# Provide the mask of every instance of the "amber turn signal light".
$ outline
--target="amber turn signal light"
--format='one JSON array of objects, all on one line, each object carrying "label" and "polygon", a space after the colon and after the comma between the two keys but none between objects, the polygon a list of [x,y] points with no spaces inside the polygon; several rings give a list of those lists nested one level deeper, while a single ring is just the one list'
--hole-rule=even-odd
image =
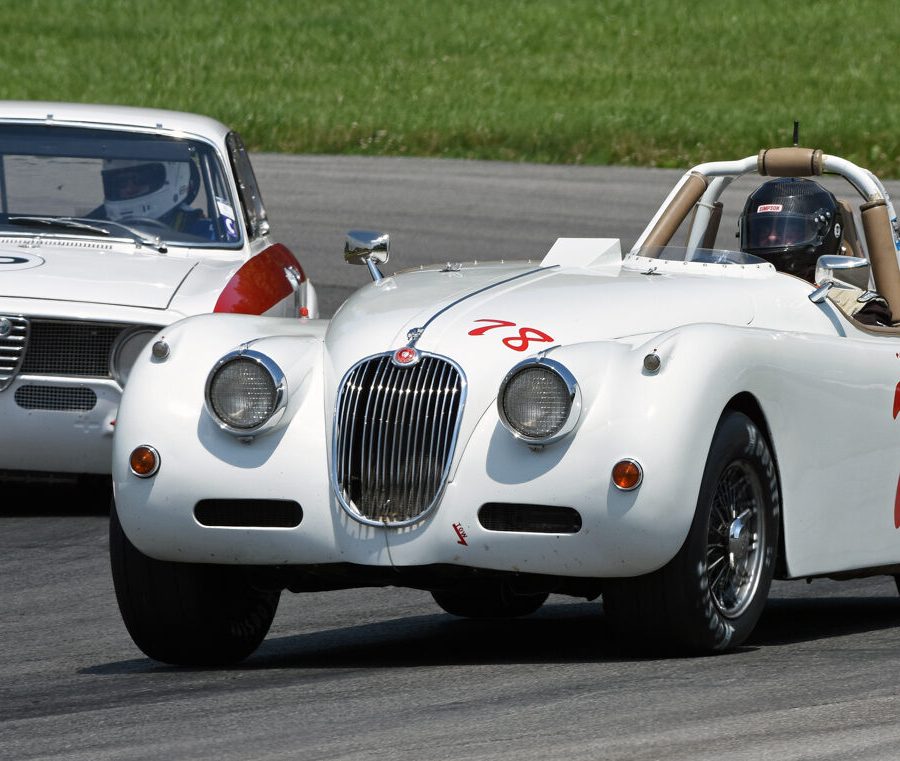
[{"label": "amber turn signal light", "polygon": [[156,449],[148,445],[142,445],[135,448],[130,455],[129,462],[131,470],[136,476],[143,478],[151,477],[158,471],[160,463],[160,458]]},{"label": "amber turn signal light", "polygon": [[612,481],[617,488],[624,491],[629,491],[635,489],[642,483],[643,473],[641,466],[634,459],[623,459],[616,463],[612,470]]}]

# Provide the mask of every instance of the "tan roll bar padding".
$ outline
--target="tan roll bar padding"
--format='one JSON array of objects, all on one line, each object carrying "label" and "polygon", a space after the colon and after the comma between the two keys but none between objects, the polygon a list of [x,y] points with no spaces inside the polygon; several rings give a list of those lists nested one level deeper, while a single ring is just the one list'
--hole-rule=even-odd
[{"label": "tan roll bar padding", "polygon": [[796,147],[784,147],[780,148],[764,149],[758,153],[757,164],[758,173],[763,176],[794,177],[817,176],[822,174],[823,154],[821,150]]},{"label": "tan roll bar padding", "polygon": [[875,288],[881,296],[887,300],[895,319],[900,318],[900,271],[888,209],[884,198],[861,205],[860,209]]},{"label": "tan roll bar padding", "polygon": [[693,172],[678,191],[647,237],[639,252],[641,256],[656,258],[661,248],[667,245],[679,227],[706,191],[708,184],[708,179],[702,175]]},{"label": "tan roll bar padding", "polygon": [[715,247],[715,243],[723,211],[723,202],[717,200],[713,206],[709,222],[700,245],[701,248],[712,249]]}]

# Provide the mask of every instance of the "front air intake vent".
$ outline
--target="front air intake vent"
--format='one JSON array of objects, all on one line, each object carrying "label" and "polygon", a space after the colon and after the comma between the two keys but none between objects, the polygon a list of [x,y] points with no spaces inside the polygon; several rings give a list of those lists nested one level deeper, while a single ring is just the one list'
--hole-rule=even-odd
[{"label": "front air intake vent", "polygon": [[420,519],[434,506],[446,482],[464,404],[465,380],[459,368],[447,359],[422,353],[417,363],[407,366],[394,365],[391,353],[367,359],[354,366],[346,375],[341,385],[336,405],[333,442],[332,481],[336,495],[344,508],[353,518],[368,524],[395,526],[408,524]]},{"label": "front air intake vent", "polygon": [[581,529],[582,521],[580,514],[573,508],[561,506],[511,503],[485,503],[479,510],[478,515],[479,521],[484,528],[492,531],[538,533],[571,534],[577,533]]},{"label": "front air intake vent", "polygon": [[201,525],[211,527],[291,528],[298,526],[302,522],[303,510],[297,502],[289,500],[255,499],[208,499],[197,502],[194,513],[197,520]]},{"label": "front air intake vent", "polygon": [[83,412],[91,410],[96,406],[97,397],[93,389],[78,387],[31,385],[23,385],[16,389],[14,397],[16,404],[24,409],[56,411],[79,411]]}]

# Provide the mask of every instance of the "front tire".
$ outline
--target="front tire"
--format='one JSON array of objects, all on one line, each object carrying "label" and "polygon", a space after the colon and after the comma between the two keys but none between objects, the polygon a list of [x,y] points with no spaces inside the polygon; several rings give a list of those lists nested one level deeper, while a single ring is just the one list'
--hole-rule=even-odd
[{"label": "front tire", "polygon": [[746,641],[764,609],[775,566],[780,525],[780,500],[775,463],[763,433],[745,414],[728,411],[720,420],[712,441],[701,484],[695,515],[686,540],[674,558],[660,570],[641,577],[611,581],[604,589],[604,609],[616,634],[630,642],[691,652],[711,652],[731,649]]},{"label": "front tire", "polygon": [[156,560],[140,552],[125,535],[113,504],[110,510],[109,547],[112,574],[117,601],[125,626],[136,645],[150,658],[169,664],[207,666],[231,664],[245,659],[258,647],[268,632],[277,609],[281,590],[259,589],[252,584],[245,569],[239,566],[179,563]]}]

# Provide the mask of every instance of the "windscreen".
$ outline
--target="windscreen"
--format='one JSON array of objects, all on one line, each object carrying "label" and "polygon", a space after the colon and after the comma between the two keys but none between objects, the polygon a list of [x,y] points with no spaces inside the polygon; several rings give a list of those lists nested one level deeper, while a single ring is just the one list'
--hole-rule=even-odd
[{"label": "windscreen", "polygon": [[[26,125],[0,125],[0,231],[4,234],[36,234],[35,218],[76,219],[117,236],[125,226],[159,238],[172,245],[199,246],[240,245],[241,239],[235,204],[221,162],[212,147],[204,141],[134,132],[30,124]],[[63,227],[45,224],[40,234],[63,234]]]}]

